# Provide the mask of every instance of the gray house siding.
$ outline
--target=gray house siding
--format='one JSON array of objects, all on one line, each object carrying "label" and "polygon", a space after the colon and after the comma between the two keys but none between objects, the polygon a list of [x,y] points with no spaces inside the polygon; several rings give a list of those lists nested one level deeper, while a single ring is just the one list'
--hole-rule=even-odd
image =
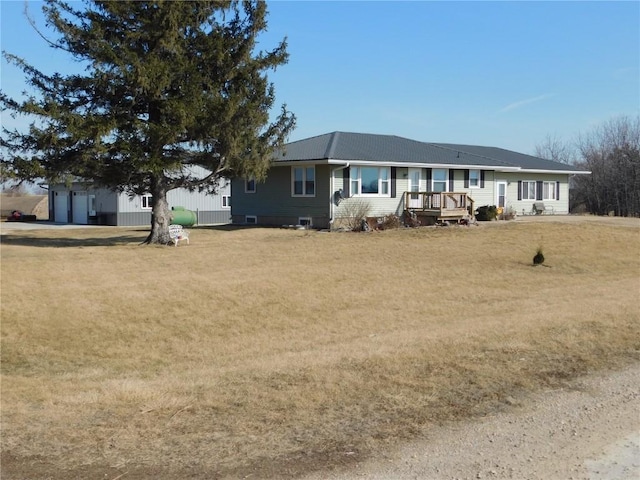
[{"label": "gray house siding", "polygon": [[231,217],[230,208],[219,211],[196,211],[197,219],[197,223],[205,225],[220,224],[226,224],[231,222]]},{"label": "gray house siding", "polygon": [[[244,224],[247,216],[255,216],[257,224],[270,225],[297,224],[301,217],[311,217],[314,228],[330,228],[332,218],[340,223],[340,219],[347,217],[360,205],[364,204],[368,205],[367,214],[371,216],[382,216],[390,214],[401,215],[405,209],[404,194],[410,187],[409,178],[409,168],[399,167],[395,169],[395,183],[391,190],[396,196],[381,197],[352,195],[330,206],[329,204],[335,199],[334,194],[340,190],[348,191],[348,170],[334,165],[316,165],[316,197],[291,197],[291,167],[272,167],[267,183],[257,184],[256,193],[244,193],[244,180],[234,180],[232,188],[233,194],[232,223]],[[482,176],[484,180],[478,188],[465,187],[465,169],[449,169],[449,191],[465,192],[473,199],[475,207],[498,204],[497,191],[497,184],[502,181],[507,184],[506,197],[506,207],[513,210],[519,215],[532,213],[533,203],[538,200],[518,200],[518,182],[524,178],[536,182],[559,182],[559,199],[543,200],[549,213],[560,214],[567,214],[569,210],[568,197],[568,175],[562,174],[496,172],[492,170],[483,170]],[[420,191],[431,191],[431,187],[428,183],[428,168],[421,168]],[[330,180],[324,187],[326,178]]]},{"label": "gray house siding", "polygon": [[151,212],[122,212],[115,214],[103,214],[103,220],[106,225],[125,226],[133,226],[150,225],[151,219]]},{"label": "gray house siding", "polygon": [[[151,219],[151,211],[145,211],[143,212],[123,212],[116,214],[110,214],[104,218],[108,222],[107,225],[130,226],[150,225]],[[218,224],[230,223],[230,210],[216,211],[210,211],[192,210],[196,212],[197,224],[207,225]]]},{"label": "gray house siding", "polygon": [[[310,218],[314,227],[321,228],[327,228],[329,224],[330,206],[332,195],[329,179],[330,165],[315,165],[315,196],[294,196],[292,192],[292,169],[288,166],[273,167],[269,172],[267,181],[263,183],[257,183],[255,193],[245,193],[245,180],[236,178],[232,183],[232,223],[245,224],[247,216],[257,217],[257,224],[277,226],[298,224],[301,218]],[[300,164],[295,166],[303,167],[312,165]]]},{"label": "gray house siding", "polygon": [[[118,194],[107,189],[98,189],[93,191],[96,196],[96,216],[94,219],[90,218],[91,222],[103,225],[123,225],[122,223],[118,223],[118,199],[120,194]],[[145,224],[150,224],[150,221]]]}]

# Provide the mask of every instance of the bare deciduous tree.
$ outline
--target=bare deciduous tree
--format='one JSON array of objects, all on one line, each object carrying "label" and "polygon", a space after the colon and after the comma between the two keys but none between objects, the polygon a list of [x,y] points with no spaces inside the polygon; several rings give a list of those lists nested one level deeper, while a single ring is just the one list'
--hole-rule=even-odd
[{"label": "bare deciduous tree", "polygon": [[563,163],[567,164],[571,164],[575,163],[576,155],[576,151],[570,144],[565,142],[556,135],[547,135],[544,141],[535,146],[535,155],[538,157]]},{"label": "bare deciduous tree", "polygon": [[590,171],[591,175],[577,175],[571,178],[570,199],[570,209],[574,210],[578,206],[584,205],[588,212],[599,215],[613,214],[619,216],[640,216],[640,116],[634,118],[623,116],[609,120],[586,134],[580,135],[575,146],[549,134],[535,149],[536,156],[573,165],[580,169]]},{"label": "bare deciduous tree", "polygon": [[583,200],[589,212],[600,215],[613,214],[619,216],[640,216],[640,118],[618,117],[603,124],[587,134],[580,137],[578,143],[581,159],[576,165],[590,171],[591,175],[581,176],[575,179],[573,187],[577,197]]}]

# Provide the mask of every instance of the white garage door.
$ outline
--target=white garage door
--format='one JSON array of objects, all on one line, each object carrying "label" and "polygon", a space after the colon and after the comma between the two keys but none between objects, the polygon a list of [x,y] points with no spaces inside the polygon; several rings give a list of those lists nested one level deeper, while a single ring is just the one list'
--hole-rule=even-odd
[{"label": "white garage door", "polygon": [[68,196],[67,192],[54,192],[54,222],[68,223]]},{"label": "white garage door", "polygon": [[73,192],[72,197],[72,208],[73,224],[88,224],[88,199],[87,192]]}]

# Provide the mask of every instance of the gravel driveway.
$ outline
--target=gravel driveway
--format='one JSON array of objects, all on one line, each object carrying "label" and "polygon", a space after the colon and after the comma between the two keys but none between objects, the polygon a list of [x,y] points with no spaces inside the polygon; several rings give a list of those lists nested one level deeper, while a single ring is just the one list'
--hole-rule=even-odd
[{"label": "gravel driveway", "polygon": [[458,479],[579,480],[640,480],[640,363],[621,371],[587,377],[566,389],[538,393],[509,411],[469,422],[428,429],[420,439],[377,458],[359,463],[348,472],[324,472],[306,476],[305,480],[399,479],[444,480]]}]

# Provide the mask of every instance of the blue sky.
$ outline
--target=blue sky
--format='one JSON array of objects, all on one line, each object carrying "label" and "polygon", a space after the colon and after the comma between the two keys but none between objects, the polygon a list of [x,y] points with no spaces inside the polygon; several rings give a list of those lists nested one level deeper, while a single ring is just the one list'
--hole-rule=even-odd
[{"label": "blue sky", "polygon": [[[491,145],[531,154],[548,134],[569,141],[614,117],[640,115],[640,2],[399,2],[343,1],[339,2],[269,1],[269,31],[260,38],[261,48],[272,49],[283,36],[288,38],[290,62],[269,75],[276,88],[278,106],[284,102],[297,115],[298,125],[289,140],[296,140],[337,130],[398,135],[422,141]],[[68,57],[47,47],[44,41],[32,30],[23,14],[24,1],[0,1],[2,50],[17,54],[44,71],[64,73],[80,69]],[[1,89],[15,96],[26,89],[21,72],[2,60]],[[42,27],[39,2],[29,1],[29,9]],[[16,123],[4,113],[1,121],[8,127]]]}]

